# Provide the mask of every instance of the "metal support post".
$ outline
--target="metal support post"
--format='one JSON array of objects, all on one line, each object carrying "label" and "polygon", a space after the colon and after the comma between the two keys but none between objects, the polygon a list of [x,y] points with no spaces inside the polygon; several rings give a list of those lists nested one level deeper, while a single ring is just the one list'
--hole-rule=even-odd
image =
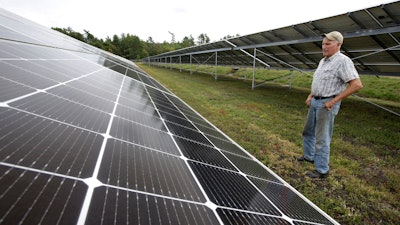
[{"label": "metal support post", "polygon": [[192,75],[192,54],[190,54],[190,75]]},{"label": "metal support post", "polygon": [[252,90],[254,90],[255,84],[255,70],[256,60],[256,56],[257,52],[255,47],[254,49],[254,53],[253,62],[253,69],[252,84]]},{"label": "metal support post", "polygon": [[182,68],[181,59],[181,54],[179,57],[179,68],[180,72],[182,72]]},{"label": "metal support post", "polygon": [[218,66],[217,61],[217,53],[219,52],[215,52],[215,67],[214,68],[215,80],[218,80],[217,69],[217,64]]}]

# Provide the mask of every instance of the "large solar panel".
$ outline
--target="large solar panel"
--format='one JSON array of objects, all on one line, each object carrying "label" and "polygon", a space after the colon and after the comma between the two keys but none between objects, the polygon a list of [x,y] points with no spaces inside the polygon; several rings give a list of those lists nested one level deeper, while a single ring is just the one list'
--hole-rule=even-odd
[{"label": "large solar panel", "polygon": [[252,67],[264,67],[282,69],[306,71],[312,71],[316,69],[322,56],[321,51],[322,34],[335,30],[342,32],[345,38],[341,50],[352,59],[358,71],[363,74],[385,75],[400,76],[400,0],[339,15],[280,28],[232,38],[202,45],[195,46],[164,53],[144,59],[146,62],[168,64],[174,63],[222,65]]},{"label": "large solar panel", "polygon": [[6,11],[0,9],[0,224],[168,224],[172,225],[205,224],[338,224],[334,220],[308,200],[177,97],[129,61],[84,44]]}]

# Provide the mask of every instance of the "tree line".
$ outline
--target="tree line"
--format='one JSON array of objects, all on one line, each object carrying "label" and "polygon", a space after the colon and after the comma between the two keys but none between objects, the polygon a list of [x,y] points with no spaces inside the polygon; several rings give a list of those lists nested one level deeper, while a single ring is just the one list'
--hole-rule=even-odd
[{"label": "tree line", "polygon": [[[69,36],[86,43],[101,49],[130,60],[136,60],[179,49],[197,45],[209,43],[210,39],[207,35],[203,33],[198,36],[196,42],[192,36],[186,36],[180,41],[175,41],[174,33],[171,33],[172,37],[171,42],[156,43],[150,36],[146,41],[141,40],[138,36],[129,34],[113,35],[113,38],[108,37],[104,40],[96,37],[85,29],[83,34],[75,31],[71,28],[61,28],[53,27],[52,29],[56,30]],[[234,36],[227,35],[223,39],[230,38]]]}]

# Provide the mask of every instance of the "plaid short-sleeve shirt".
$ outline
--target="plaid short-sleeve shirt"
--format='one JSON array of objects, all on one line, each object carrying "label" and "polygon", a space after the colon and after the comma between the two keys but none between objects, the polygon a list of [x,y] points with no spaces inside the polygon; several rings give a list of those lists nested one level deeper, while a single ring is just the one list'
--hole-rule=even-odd
[{"label": "plaid short-sleeve shirt", "polygon": [[313,96],[317,96],[326,97],[335,95],[339,95],[346,87],[346,84],[350,81],[359,78],[359,75],[353,63],[350,58],[343,54],[339,52],[329,58],[325,58],[321,59],[317,68],[314,74],[312,84],[311,91]]}]

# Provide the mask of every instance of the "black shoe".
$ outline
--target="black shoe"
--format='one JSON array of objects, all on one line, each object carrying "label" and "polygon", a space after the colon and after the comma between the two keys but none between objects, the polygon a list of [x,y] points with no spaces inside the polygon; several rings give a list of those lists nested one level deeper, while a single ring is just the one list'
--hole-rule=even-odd
[{"label": "black shoe", "polygon": [[316,170],[312,171],[308,171],[306,174],[306,176],[307,176],[311,178],[324,178],[328,177],[329,173],[330,172],[328,172],[324,174],[321,173]]},{"label": "black shoe", "polygon": [[309,160],[304,157],[305,156],[301,156],[299,157],[295,157],[297,161],[301,162],[305,161],[310,163],[314,163],[314,160]]}]

